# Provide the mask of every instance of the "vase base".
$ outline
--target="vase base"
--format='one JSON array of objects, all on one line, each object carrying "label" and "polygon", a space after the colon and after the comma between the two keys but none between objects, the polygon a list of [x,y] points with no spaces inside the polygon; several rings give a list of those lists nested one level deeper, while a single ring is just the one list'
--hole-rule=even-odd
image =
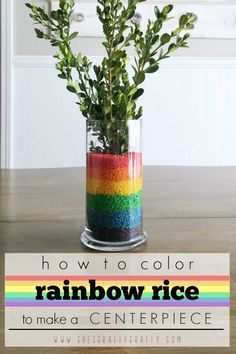
[{"label": "vase base", "polygon": [[100,241],[90,236],[85,230],[81,235],[81,240],[82,244],[91,249],[92,249],[105,252],[115,252],[126,251],[131,250],[143,244],[147,241],[147,234],[144,230],[141,234],[134,238],[128,241],[116,242],[114,242]]}]

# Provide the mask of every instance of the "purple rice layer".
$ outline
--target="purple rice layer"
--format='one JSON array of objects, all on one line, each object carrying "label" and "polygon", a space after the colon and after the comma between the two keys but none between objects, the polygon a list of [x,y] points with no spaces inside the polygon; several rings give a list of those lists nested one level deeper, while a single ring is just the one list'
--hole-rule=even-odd
[{"label": "purple rice layer", "polygon": [[116,228],[111,229],[94,227],[90,225],[89,224],[88,228],[91,232],[91,236],[95,239],[99,241],[112,242],[120,242],[129,241],[138,237],[142,234],[142,228],[141,226],[136,228]]}]

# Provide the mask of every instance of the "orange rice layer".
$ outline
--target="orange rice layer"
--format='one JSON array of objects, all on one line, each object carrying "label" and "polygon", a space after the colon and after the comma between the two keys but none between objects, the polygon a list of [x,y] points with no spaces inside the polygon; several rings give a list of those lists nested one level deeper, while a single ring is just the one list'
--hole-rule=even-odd
[{"label": "orange rice layer", "polygon": [[92,168],[88,168],[87,171],[87,175],[89,178],[100,179],[110,181],[117,181],[117,182],[121,181],[125,181],[131,179],[138,179],[142,177],[142,166],[140,166],[136,169],[130,169],[122,168],[110,169]]}]

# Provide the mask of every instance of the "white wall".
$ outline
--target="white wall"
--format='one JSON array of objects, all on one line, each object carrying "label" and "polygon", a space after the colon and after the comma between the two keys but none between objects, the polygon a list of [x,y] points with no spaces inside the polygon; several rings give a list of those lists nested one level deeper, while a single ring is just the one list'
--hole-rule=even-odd
[{"label": "white wall", "polygon": [[[235,98],[236,86],[236,38],[227,39],[221,38],[192,39],[189,50],[180,50],[176,56],[163,63],[159,72],[149,76],[145,86],[146,93],[142,103],[145,109],[144,120],[144,164],[154,165],[236,165],[236,102]],[[34,37],[32,25],[24,6],[25,0],[13,0],[14,10],[13,34],[12,89],[9,140],[9,168],[29,168],[83,166],[85,162],[85,125],[75,101],[74,96],[66,91],[63,80],[59,80],[51,58],[52,50],[45,41],[40,41]],[[101,49],[101,38],[85,38],[78,39],[76,46],[97,61],[103,53]],[[218,3],[236,4],[231,1],[212,1]],[[227,25],[227,19],[221,18],[221,24]],[[229,28],[232,34],[233,25],[229,24],[225,29]]]},{"label": "white wall", "polygon": [[[149,76],[145,85],[146,94],[141,103],[145,107],[144,122],[144,163],[150,165],[236,165],[236,102],[235,98],[236,86],[236,59],[204,58],[173,58],[163,64],[158,74]],[[75,102],[75,97],[65,91],[64,81],[58,79],[51,57],[16,57],[14,61],[14,98],[15,102],[13,116],[12,156],[11,167],[17,168],[40,167],[80,166],[85,163],[85,140],[84,121]],[[92,58],[97,62],[98,58]]]}]

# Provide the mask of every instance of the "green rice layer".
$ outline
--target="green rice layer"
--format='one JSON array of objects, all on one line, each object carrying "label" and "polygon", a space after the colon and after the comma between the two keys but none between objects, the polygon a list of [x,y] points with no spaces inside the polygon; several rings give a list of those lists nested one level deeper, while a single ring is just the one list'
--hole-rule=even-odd
[{"label": "green rice layer", "polygon": [[128,195],[107,195],[97,194],[95,195],[87,193],[87,208],[91,210],[100,211],[124,211],[138,208],[142,207],[142,192],[132,194]]}]

